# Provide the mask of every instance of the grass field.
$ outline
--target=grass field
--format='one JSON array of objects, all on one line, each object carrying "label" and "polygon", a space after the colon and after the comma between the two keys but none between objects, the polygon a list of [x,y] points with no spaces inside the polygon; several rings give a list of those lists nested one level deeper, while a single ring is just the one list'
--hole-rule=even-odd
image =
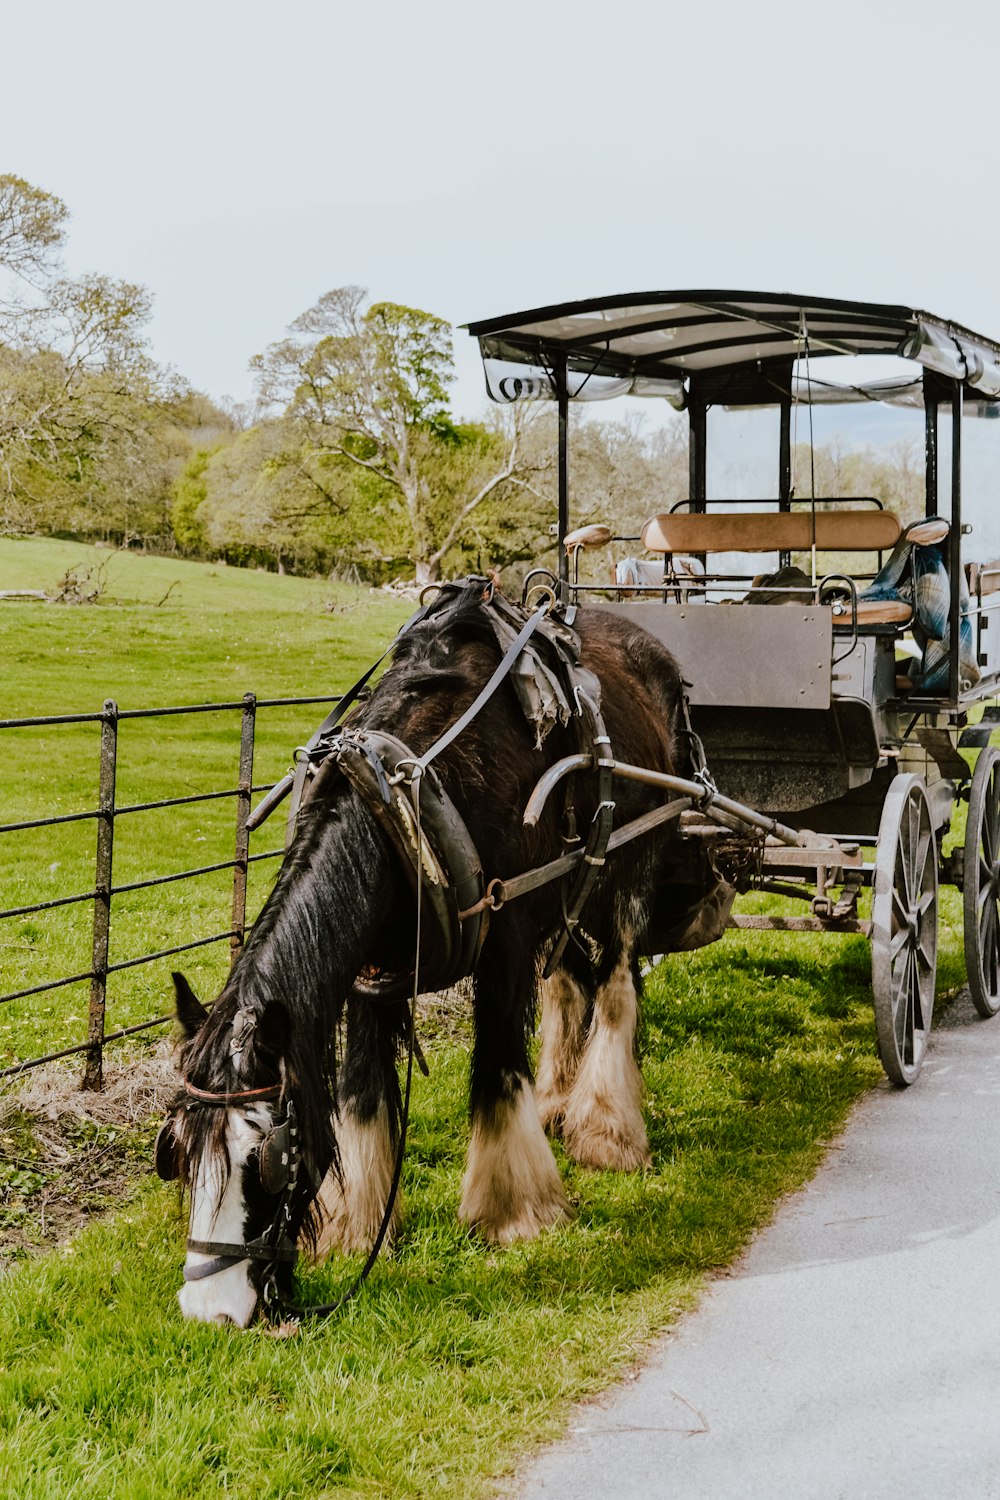
[{"label": "grass field", "polygon": [[[532,1244],[497,1253],[459,1231],[456,1216],[465,1139],[465,1052],[460,1027],[430,1029],[423,1038],[432,1076],[417,1081],[404,1188],[408,1223],[391,1258],[380,1261],[362,1298],[338,1321],[309,1326],[289,1340],[183,1324],[176,1305],[185,1224],[175,1190],[152,1179],[122,1211],[92,1224],[62,1249],[26,1262],[4,1278],[5,1317],[0,1324],[0,1496],[20,1499],[185,1497],[468,1496],[489,1493],[529,1446],[559,1429],[570,1401],[607,1383],[694,1299],[705,1272],[730,1260],[783,1193],[803,1182],[855,1097],[881,1077],[875,1054],[868,947],[861,939],[742,933],[698,953],[664,961],[648,980],[641,1040],[653,1168],[627,1177],[583,1171],[559,1156],[576,1212],[573,1222]],[[124,707],[341,690],[392,634],[406,607],[305,582],[135,557],[111,559],[106,600],[87,608],[0,603],[6,715],[94,709],[110,695]],[[5,754],[3,822],[93,803],[97,769],[93,730],[23,734]],[[235,727],[204,717],[142,735],[130,725],[122,762],[131,797],[209,788],[235,768]],[[89,876],[93,829],[77,844],[70,824],[46,844],[22,834],[4,855],[3,907]],[[229,913],[226,886],[194,896],[186,883],[129,906],[115,942],[159,945]],[[5,990],[14,975],[69,969],[80,938],[64,914],[56,921],[0,925]],[[155,824],[123,847],[117,878],[168,859],[199,864],[227,837],[200,812],[190,824]],[[0,541],[0,577],[8,588],[51,587],[68,565],[91,566],[95,554],[64,544]],[[67,990],[1,1017],[0,1045],[16,1054],[79,1027],[80,990]],[[149,969],[115,977],[114,1017],[149,1014],[164,1003],[166,977]],[[939,989],[963,981],[957,897],[944,893]],[[258,780],[274,779],[304,726],[278,718],[263,735]],[[319,1301],[344,1284],[352,1266],[341,1262],[302,1275],[303,1297]],[[186,966],[206,992],[226,968],[222,951]],[[258,873],[257,904],[270,876]]]}]

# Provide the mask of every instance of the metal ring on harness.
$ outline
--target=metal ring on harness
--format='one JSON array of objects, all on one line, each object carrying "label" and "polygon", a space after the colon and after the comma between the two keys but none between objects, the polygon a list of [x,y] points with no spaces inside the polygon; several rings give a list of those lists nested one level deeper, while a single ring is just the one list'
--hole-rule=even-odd
[{"label": "metal ring on harness", "polygon": [[[422,874],[426,940],[419,960],[424,990],[445,988],[473,971],[488,929],[489,912],[480,905],[485,883],[478,852],[464,822],[433,769],[419,764],[408,745],[381,730],[344,731],[336,752],[341,771],[362,797],[400,857],[412,888]],[[396,1000],[411,992],[413,968],[397,973],[360,977],[355,983],[354,994],[367,999]],[[418,837],[412,786],[415,768],[420,770],[420,833]]]},{"label": "metal ring on harness", "polygon": [[550,584],[539,583],[530,587],[524,595],[524,607],[532,611],[545,603],[550,608],[554,607],[558,601],[558,596]]}]

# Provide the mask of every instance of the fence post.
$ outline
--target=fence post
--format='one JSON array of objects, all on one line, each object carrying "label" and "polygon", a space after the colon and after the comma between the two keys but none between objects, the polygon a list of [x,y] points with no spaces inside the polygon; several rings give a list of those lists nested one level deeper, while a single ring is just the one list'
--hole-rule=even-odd
[{"label": "fence post", "polygon": [[243,699],[238,788],[236,802],[236,830],[232,910],[231,965],[242,950],[245,934],[246,906],[248,875],[249,831],[246,827],[250,809],[253,769],[256,699],[255,694],[247,693]]},{"label": "fence post", "polygon": [[82,1088],[99,1091],[103,1085],[103,1050],[110,929],[118,717],[117,703],[109,698],[103,704],[98,813],[91,985],[89,1007],[86,1064]]}]

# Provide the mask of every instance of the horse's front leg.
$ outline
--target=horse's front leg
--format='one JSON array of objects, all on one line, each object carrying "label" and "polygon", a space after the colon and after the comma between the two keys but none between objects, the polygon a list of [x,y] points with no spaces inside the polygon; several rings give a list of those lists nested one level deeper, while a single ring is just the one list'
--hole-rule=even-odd
[{"label": "horse's front leg", "polygon": [[586,990],[566,968],[560,968],[551,977],[542,979],[540,986],[541,1012],[541,1041],[537,1067],[536,1094],[539,1116],[544,1129],[552,1136],[562,1135],[567,1102],[575,1081],[583,1052],[591,1003]]},{"label": "horse's front leg", "polygon": [[569,1215],[569,1205],[552,1152],[539,1119],[528,1059],[528,1040],[533,1016],[536,975],[534,950],[525,932],[523,946],[517,943],[518,931],[512,914],[508,913],[503,935],[506,942],[485,953],[474,982],[476,1032],[471,1071],[470,1096],[471,1133],[459,1217],[489,1241],[503,1245],[530,1238]]},{"label": "horse's front leg", "polygon": [[567,1150],[581,1165],[630,1171],[649,1165],[650,1155],[642,1108],[642,1080],[635,1054],[635,1035],[638,1012],[637,971],[631,945],[625,945],[610,961],[610,972],[599,973],[594,991],[593,1011],[579,1065],[565,1101],[562,1117],[562,1135]]},{"label": "horse's front leg", "polygon": [[[404,1021],[405,1007],[350,998],[347,1009],[347,1035],[345,1053],[338,1079],[338,1107],[333,1120],[340,1165],[331,1168],[317,1195],[321,1222],[317,1240],[317,1256],[322,1258],[336,1249],[349,1253],[370,1251],[381,1224],[390,1190],[399,1138],[401,1100],[396,1064],[397,1041]],[[386,1241],[398,1230],[402,1217],[401,1195],[397,1195]]]}]

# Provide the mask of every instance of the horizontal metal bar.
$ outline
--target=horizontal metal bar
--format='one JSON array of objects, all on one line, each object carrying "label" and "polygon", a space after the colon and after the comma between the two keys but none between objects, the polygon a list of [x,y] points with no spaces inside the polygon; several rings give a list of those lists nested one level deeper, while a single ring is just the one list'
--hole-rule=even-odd
[{"label": "horizontal metal bar", "polygon": [[95,819],[100,815],[97,810],[72,814],[55,816],[47,818],[0,825],[0,834],[5,833]]},{"label": "horizontal metal bar", "polygon": [[27,1060],[0,1070],[0,1077],[13,1077],[49,1062],[90,1050],[90,1043],[83,1043],[46,1054],[37,1058]]},{"label": "horizontal metal bar", "polygon": [[172,1013],[141,1023],[127,1027],[105,1035],[102,1045],[106,1047],[109,1043],[152,1028],[152,1027],[173,1022],[176,1018]]},{"label": "horizontal metal bar", "polygon": [[119,817],[125,814],[165,808],[234,797],[240,794],[239,787],[223,791],[191,795],[116,807],[114,816]]},{"label": "horizontal metal bar", "polygon": [[67,724],[90,723],[99,723],[103,721],[104,716],[100,711],[81,714],[46,716],[39,716],[20,719],[10,719],[0,720],[0,729],[57,726]]},{"label": "horizontal metal bar", "polygon": [[[13,1077],[31,1070],[48,1062],[89,1051],[91,1043],[79,1044],[10,1066],[0,1071],[0,1077]],[[173,1015],[167,1015],[107,1034],[103,1039],[102,1046],[106,1046],[112,1042],[159,1025],[170,1023],[175,1019]]]},{"label": "horizontal metal bar", "polygon": [[28,915],[72,904],[94,900],[97,892],[93,890],[87,892],[37,903],[7,910],[0,911],[0,920],[15,917]]},{"label": "horizontal metal bar", "polygon": [[0,996],[0,1004],[67,986],[76,983],[89,981],[94,977],[93,970],[88,971],[53,981],[49,981],[30,988]]},{"label": "horizontal metal bar", "polygon": [[835,921],[825,921],[815,917],[782,917],[755,914],[751,915],[730,915],[727,927],[760,930],[789,931],[801,931],[871,935],[872,923],[866,920],[846,919]]},{"label": "horizontal metal bar", "polygon": [[332,704],[341,702],[342,694],[304,697],[265,699],[256,699],[256,708],[325,704]]},{"label": "horizontal metal bar", "polygon": [[280,848],[258,853],[248,855],[247,864],[270,859],[283,857],[286,852],[284,848]]},{"label": "horizontal metal bar", "polygon": [[[114,886],[111,895],[117,895],[166,884],[205,874],[234,868],[236,861],[229,860],[164,876]],[[0,911],[0,920],[29,915],[87,901],[92,901],[98,893],[92,890],[78,894]],[[248,863],[284,856],[284,849],[273,849],[248,856]]]},{"label": "horizontal metal bar", "polygon": [[[175,716],[181,715],[240,710],[246,706],[242,700],[182,706],[173,706],[153,709],[119,710],[119,720]],[[341,695],[325,695],[324,696],[297,698],[281,698],[270,700],[256,699],[256,709],[269,707],[288,706],[305,706],[315,704],[331,704],[339,701]]]},{"label": "horizontal metal bar", "polygon": [[234,868],[236,860],[228,860],[201,867],[195,868],[158,877],[152,877],[145,880],[115,885],[110,893],[114,896],[138,890],[147,889],[206,874]]},{"label": "horizontal metal bar", "polygon": [[227,940],[236,935],[232,929],[219,934],[148,954],[132,959],[107,965],[107,973],[117,972],[138,966],[217,942]]},{"label": "horizontal metal bar", "polygon": [[[246,706],[242,700],[193,705],[171,706],[150,709],[118,710],[118,720],[163,717],[214,712],[241,710]],[[0,719],[0,730],[102,722],[105,716],[101,711],[89,713]],[[341,695],[327,695],[256,700],[256,708],[333,704],[340,701]]]},{"label": "horizontal metal bar", "polygon": [[[227,791],[201,794],[125,806],[116,808],[114,814],[116,818],[125,814],[235,797],[241,794],[241,789],[235,788]],[[94,819],[102,815],[98,810],[0,825],[0,834]],[[265,788],[252,788],[257,791]]]}]

